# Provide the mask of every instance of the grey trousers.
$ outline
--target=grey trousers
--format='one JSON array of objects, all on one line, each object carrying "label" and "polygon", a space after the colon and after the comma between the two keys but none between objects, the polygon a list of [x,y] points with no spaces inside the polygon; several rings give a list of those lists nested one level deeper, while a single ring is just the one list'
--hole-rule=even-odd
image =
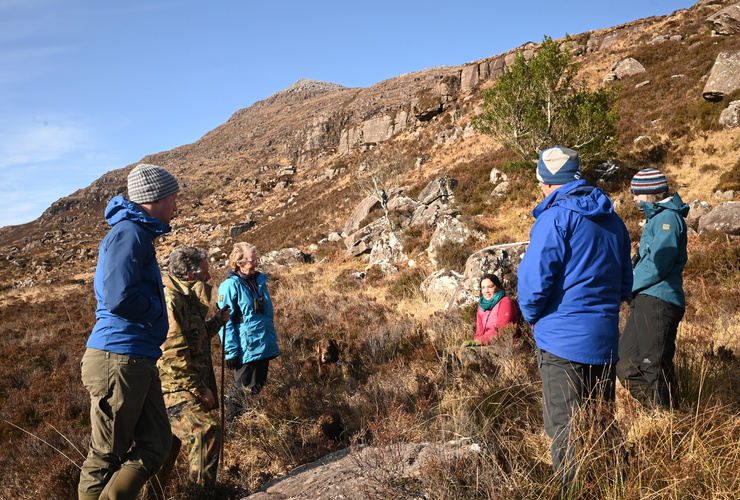
[{"label": "grey trousers", "polygon": [[82,380],[91,397],[91,441],[88,455],[82,466],[78,491],[85,493],[101,491],[114,472],[123,466],[143,471],[149,476],[155,474],[169,454],[172,435],[164,404],[158,370],[154,362],[145,358],[135,358],[100,350],[87,348],[81,362]]},{"label": "grey trousers", "polygon": [[543,386],[543,414],[545,431],[552,440],[551,451],[553,463],[556,473],[562,482],[567,485],[574,479],[576,471],[575,457],[577,444],[571,436],[572,420],[579,408],[587,408],[603,402],[610,403],[615,399],[616,374],[614,368],[614,364],[592,365],[570,361],[538,348],[537,355]]}]

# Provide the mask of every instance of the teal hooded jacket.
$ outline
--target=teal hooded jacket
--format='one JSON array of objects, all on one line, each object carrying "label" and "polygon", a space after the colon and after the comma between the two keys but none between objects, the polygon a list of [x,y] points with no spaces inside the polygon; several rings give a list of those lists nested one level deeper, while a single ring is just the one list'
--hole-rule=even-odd
[{"label": "teal hooded jacket", "polygon": [[685,297],[683,287],[682,272],[687,262],[687,229],[685,218],[689,212],[689,206],[681,200],[679,194],[675,193],[671,198],[661,202],[640,202],[639,207],[645,212],[646,222],[640,242],[639,253],[639,260],[634,269],[633,294],[644,294],[653,296],[685,309]]},{"label": "teal hooded jacket", "polygon": [[[231,309],[230,319],[219,333],[224,346],[226,360],[237,357],[242,364],[248,363],[259,360],[270,360],[280,355],[274,323],[274,313],[272,301],[267,286],[268,274],[257,273],[255,278],[257,289],[256,293],[250,289],[242,278],[237,275],[234,271],[230,271],[225,281],[220,284],[218,291],[218,308],[229,305]],[[255,308],[255,299],[261,299],[263,304],[263,312],[258,312]]]}]

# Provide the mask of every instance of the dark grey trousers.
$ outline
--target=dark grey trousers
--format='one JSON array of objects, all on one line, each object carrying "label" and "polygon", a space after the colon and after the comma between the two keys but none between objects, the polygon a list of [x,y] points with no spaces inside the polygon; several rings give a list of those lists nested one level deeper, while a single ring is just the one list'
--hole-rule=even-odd
[{"label": "dark grey trousers", "polygon": [[642,294],[638,294],[630,303],[630,313],[620,339],[619,360],[617,367],[617,375],[622,383],[639,402],[648,407],[655,405],[666,409],[670,408],[675,398],[676,383],[674,363],[675,345],[678,325],[684,314],[684,309],[653,296]]},{"label": "dark grey trousers", "polygon": [[256,395],[261,391],[266,383],[267,379],[269,364],[270,359],[262,359],[247,363],[242,365],[234,371],[234,377],[228,397],[226,406],[227,418],[231,421],[238,417],[244,410],[244,404],[245,400],[248,395]]},{"label": "dark grey trousers", "polygon": [[554,468],[561,481],[566,485],[571,483],[575,476],[576,470],[575,456],[577,443],[571,436],[572,421],[579,408],[595,407],[596,403],[605,402],[612,403],[615,398],[616,375],[613,364],[597,365],[584,364],[567,360],[538,348],[537,356],[543,387],[543,414],[545,430],[552,440],[551,451]]}]

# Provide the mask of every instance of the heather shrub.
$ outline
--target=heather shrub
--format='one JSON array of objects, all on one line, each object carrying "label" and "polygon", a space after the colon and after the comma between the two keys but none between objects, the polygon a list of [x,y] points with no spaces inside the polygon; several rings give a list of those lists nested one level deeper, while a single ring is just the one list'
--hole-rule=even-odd
[{"label": "heather shrub", "polygon": [[397,276],[393,279],[389,285],[387,294],[389,298],[397,300],[409,299],[413,299],[419,296],[420,292],[420,286],[425,277],[423,270],[416,268],[410,268],[399,272]]},{"label": "heather shrub", "polygon": [[472,242],[470,240],[463,242],[447,241],[437,248],[436,253],[436,257],[438,268],[443,269],[450,269],[460,272],[464,271],[468,257],[473,253],[474,249]]},{"label": "heather shrub", "polygon": [[719,183],[712,190],[728,191],[726,190],[740,190],[740,159],[728,170],[725,170],[720,177]]}]

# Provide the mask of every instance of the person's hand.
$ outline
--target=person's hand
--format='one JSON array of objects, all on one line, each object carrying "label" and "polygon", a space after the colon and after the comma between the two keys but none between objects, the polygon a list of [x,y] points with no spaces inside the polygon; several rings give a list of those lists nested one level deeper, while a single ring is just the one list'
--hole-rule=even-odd
[{"label": "person's hand", "polygon": [[229,305],[225,305],[222,309],[218,310],[216,314],[220,320],[222,324],[223,324],[227,323],[230,318],[230,307]]},{"label": "person's hand", "polygon": [[226,359],[226,365],[229,369],[233,370],[237,370],[241,365],[238,358],[237,357],[233,357],[233,358]]},{"label": "person's hand", "polygon": [[479,342],[475,340],[467,340],[465,341],[464,341],[461,347],[470,347],[482,345]]},{"label": "person's hand", "polygon": [[200,398],[202,403],[207,407],[205,408],[211,409],[214,407],[216,402],[213,394],[211,390],[207,388],[206,389],[204,395]]}]

